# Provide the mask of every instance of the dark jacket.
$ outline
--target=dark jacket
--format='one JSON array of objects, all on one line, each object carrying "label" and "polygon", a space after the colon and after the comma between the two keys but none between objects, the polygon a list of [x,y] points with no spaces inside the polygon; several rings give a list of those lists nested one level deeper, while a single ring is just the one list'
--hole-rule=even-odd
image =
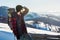
[{"label": "dark jacket", "polygon": [[17,15],[17,13],[15,12],[13,13],[12,14],[11,20],[13,32],[16,36],[17,38],[21,38],[19,37],[21,36],[25,33],[27,33],[26,26],[25,27],[24,17],[22,16]]}]

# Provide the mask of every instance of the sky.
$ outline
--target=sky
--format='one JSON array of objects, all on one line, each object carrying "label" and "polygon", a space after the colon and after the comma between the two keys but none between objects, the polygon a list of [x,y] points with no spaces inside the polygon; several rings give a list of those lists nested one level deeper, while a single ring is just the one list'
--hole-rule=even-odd
[{"label": "sky", "polygon": [[41,13],[39,12],[57,12],[54,14],[58,13],[59,16],[60,12],[59,14],[60,10],[60,0],[0,0],[0,6],[3,6],[14,7],[15,9],[16,5],[20,5],[25,6],[28,8],[29,8],[30,11]]}]

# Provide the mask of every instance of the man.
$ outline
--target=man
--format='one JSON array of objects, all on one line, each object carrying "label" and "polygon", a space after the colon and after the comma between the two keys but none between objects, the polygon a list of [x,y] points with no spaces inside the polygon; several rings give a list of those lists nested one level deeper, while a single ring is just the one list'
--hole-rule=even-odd
[{"label": "man", "polygon": [[13,29],[12,27],[13,31],[13,32],[17,38],[17,40],[19,40],[22,35],[27,33],[27,32],[24,20],[24,16],[28,13],[29,9],[25,7],[20,6],[22,5],[17,5],[16,8],[16,12],[13,12],[12,15],[11,22],[12,20],[12,25]]}]

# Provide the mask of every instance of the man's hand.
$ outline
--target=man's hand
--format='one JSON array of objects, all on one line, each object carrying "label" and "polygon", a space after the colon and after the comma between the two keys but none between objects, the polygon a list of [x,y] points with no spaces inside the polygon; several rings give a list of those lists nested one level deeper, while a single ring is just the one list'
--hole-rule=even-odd
[{"label": "man's hand", "polygon": [[24,17],[29,11],[29,9],[25,7],[21,10],[21,13]]}]

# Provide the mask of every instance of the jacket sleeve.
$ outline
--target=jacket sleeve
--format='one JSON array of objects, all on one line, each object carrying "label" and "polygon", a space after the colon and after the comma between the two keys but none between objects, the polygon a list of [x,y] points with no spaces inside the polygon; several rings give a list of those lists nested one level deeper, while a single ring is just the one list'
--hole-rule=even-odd
[{"label": "jacket sleeve", "polygon": [[25,9],[22,13],[22,15],[25,16],[29,11],[30,10],[26,7],[23,8]]}]

